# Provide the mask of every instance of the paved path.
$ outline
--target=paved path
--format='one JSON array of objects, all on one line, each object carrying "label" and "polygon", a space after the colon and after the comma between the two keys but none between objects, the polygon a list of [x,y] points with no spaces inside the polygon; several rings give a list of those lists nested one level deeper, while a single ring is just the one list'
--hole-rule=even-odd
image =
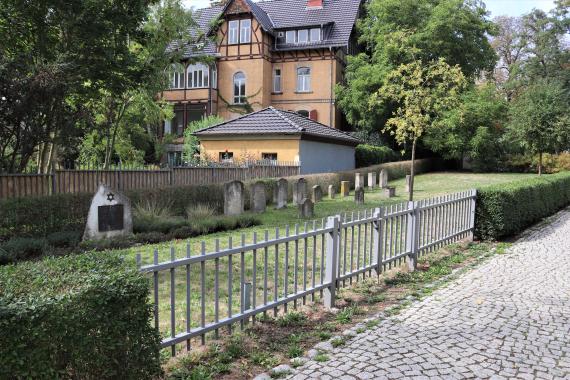
[{"label": "paved path", "polygon": [[496,255],[472,271],[465,274],[423,300],[415,303],[400,314],[382,322],[375,329],[362,333],[331,353],[329,361],[322,363],[311,361],[300,367],[292,379],[420,379],[433,378],[458,379],[463,378],[570,379],[570,209],[555,216],[551,223],[527,232],[505,255]]}]

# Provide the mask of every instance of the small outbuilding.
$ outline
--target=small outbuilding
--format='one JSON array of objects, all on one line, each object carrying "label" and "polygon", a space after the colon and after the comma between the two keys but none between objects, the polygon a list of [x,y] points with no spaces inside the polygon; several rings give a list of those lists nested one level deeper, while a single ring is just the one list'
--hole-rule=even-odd
[{"label": "small outbuilding", "polygon": [[229,121],[197,131],[193,134],[200,140],[200,153],[204,159],[222,162],[236,162],[248,160],[264,160],[280,162],[295,162],[301,165],[301,174],[331,172],[355,169],[355,147],[361,142],[347,133],[317,122],[294,112],[279,110],[271,107],[250,113]]}]

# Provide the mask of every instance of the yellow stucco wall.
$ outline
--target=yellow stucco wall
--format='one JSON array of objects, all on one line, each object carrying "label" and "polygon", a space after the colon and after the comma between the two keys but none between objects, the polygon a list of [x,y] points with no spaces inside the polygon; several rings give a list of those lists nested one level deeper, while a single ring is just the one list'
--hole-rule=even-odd
[{"label": "yellow stucco wall", "polygon": [[253,159],[257,160],[262,158],[262,153],[277,153],[277,159],[280,161],[299,161],[299,144],[300,140],[296,139],[278,139],[256,140],[247,139],[249,140],[203,140],[200,142],[201,148],[201,153],[203,157],[207,157],[212,160],[218,161],[220,152],[230,151],[234,153],[234,160],[249,159]]}]

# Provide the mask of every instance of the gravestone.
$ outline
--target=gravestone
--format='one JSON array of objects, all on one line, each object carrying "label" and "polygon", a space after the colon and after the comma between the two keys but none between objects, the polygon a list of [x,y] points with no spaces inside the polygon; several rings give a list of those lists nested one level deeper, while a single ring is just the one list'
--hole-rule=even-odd
[{"label": "gravestone", "polygon": [[387,198],[391,198],[396,196],[396,188],[392,186],[387,186],[389,187],[384,188],[384,194]]},{"label": "gravestone", "polygon": [[239,181],[232,181],[224,184],[224,215],[239,215],[243,213],[244,209],[244,184]]},{"label": "gravestone", "polygon": [[409,193],[410,192],[411,182],[411,175],[406,175],[405,192]]},{"label": "gravestone", "polygon": [[341,193],[343,197],[345,197],[349,196],[350,186],[350,182],[348,181],[341,181]]},{"label": "gravestone", "polygon": [[384,189],[385,188],[388,186],[388,174],[387,170],[383,169],[380,171],[379,180],[379,184],[380,188]]},{"label": "gravestone", "polygon": [[266,208],[266,204],[267,202],[266,197],[265,186],[263,182],[259,181],[251,185],[250,192],[250,207],[251,211],[257,213],[261,213],[265,212]]},{"label": "gravestone", "polygon": [[364,204],[364,189],[361,187],[360,187],[355,190],[355,203],[359,205]]},{"label": "gravestone", "polygon": [[288,192],[288,182],[285,178],[280,178],[276,183],[276,190],[274,190],[274,201],[276,209],[281,209],[286,208],[287,204]]},{"label": "gravestone", "polygon": [[364,187],[364,175],[361,173],[355,173],[355,189],[362,187]]},{"label": "gravestone", "polygon": [[84,240],[111,238],[112,237],[129,235],[133,232],[132,219],[132,213],[130,200],[120,192],[116,191],[101,183],[91,202],[83,237]]},{"label": "gravestone", "polygon": [[376,185],[376,172],[369,172],[368,175],[368,187],[373,190]]},{"label": "gravestone", "polygon": [[294,185],[293,192],[293,202],[299,204],[306,198],[308,197],[308,186],[307,182],[304,178],[300,178]]},{"label": "gravestone", "polygon": [[323,196],[322,191],[322,189],[320,185],[316,185],[312,187],[311,201],[312,199],[313,203],[316,203],[321,201]]},{"label": "gravestone", "polygon": [[334,185],[329,185],[328,188],[328,193],[329,199],[334,199],[336,191]]},{"label": "gravestone", "polygon": [[312,218],[314,215],[314,203],[310,200],[311,199],[305,198],[298,204],[299,216],[301,218]]}]

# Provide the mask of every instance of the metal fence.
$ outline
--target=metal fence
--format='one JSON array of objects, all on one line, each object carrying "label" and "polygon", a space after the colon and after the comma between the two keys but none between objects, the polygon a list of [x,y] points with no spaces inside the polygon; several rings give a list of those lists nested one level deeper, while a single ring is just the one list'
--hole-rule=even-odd
[{"label": "metal fence", "polygon": [[325,220],[278,229],[273,233],[265,232],[262,237],[255,233],[248,237],[243,234],[237,246],[230,236],[226,247],[222,248],[220,239],[211,243],[201,242],[195,255],[191,246],[187,246],[183,257],[172,247],[168,253],[154,251],[152,257],[136,256],[140,271],[151,277],[153,285],[154,325],[163,334],[162,347],[171,347],[173,356],[178,346],[186,344],[189,350],[193,340],[198,340],[204,345],[208,333],[217,337],[221,327],[227,326],[231,334],[232,325],[239,322],[242,327],[257,314],[272,312],[276,317],[280,308],[284,311],[318,298],[323,300],[325,307],[333,307],[337,288],[379,273],[406,262],[414,270],[419,256],[452,242],[473,237],[476,191],[471,190],[450,195],[331,217]]},{"label": "metal fence", "polygon": [[95,192],[101,182],[119,190],[159,188],[167,186],[177,186],[221,183],[236,180],[242,181],[259,178],[273,178],[297,175],[301,172],[299,163],[293,162],[262,161],[235,165],[230,164],[187,166],[159,169],[140,169],[116,167],[109,169],[94,168],[54,170],[47,174],[0,174],[0,199],[68,193]]}]

